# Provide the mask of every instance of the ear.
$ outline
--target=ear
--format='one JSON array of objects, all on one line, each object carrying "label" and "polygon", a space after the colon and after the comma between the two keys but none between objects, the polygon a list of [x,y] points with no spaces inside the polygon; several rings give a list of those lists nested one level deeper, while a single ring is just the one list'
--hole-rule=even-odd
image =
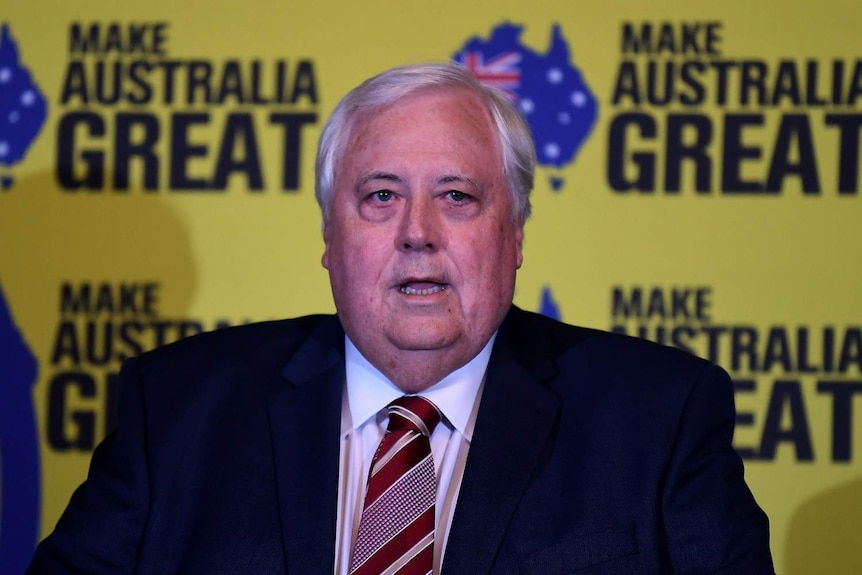
[{"label": "ear", "polygon": [[516,269],[520,269],[522,265],[523,261],[523,248],[524,226],[524,222],[523,218],[519,218],[520,221],[516,224],[515,236],[517,253],[516,265]]},{"label": "ear", "polygon": [[329,227],[328,227],[325,219],[324,218],[322,226],[324,244],[324,249],[321,260],[322,265],[325,269],[329,270],[329,246],[330,238]]}]

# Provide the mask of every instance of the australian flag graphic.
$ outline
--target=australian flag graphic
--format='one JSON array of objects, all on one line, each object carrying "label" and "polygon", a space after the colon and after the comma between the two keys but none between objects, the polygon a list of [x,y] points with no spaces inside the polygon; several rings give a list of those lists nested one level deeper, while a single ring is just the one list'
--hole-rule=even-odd
[{"label": "australian flag graphic", "polygon": [[[454,55],[454,59],[469,69],[479,81],[503,90],[523,113],[532,130],[536,145],[538,163],[543,166],[561,168],[573,162],[579,149],[589,136],[597,117],[597,102],[580,71],[572,62],[568,43],[557,25],[553,27],[550,47],[547,53],[542,55],[522,45],[519,40],[523,27],[509,23],[504,23],[494,28],[488,40],[475,37],[467,41],[460,51]],[[550,182],[555,190],[562,188],[563,180],[554,177]]]}]

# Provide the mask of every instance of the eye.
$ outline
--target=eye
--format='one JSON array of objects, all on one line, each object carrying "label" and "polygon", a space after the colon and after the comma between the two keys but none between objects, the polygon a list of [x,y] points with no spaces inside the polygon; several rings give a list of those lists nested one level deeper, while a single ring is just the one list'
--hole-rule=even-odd
[{"label": "eye", "polygon": [[449,190],[448,194],[451,199],[456,202],[461,203],[469,199],[469,195],[463,192],[456,190]]},{"label": "eye", "polygon": [[373,200],[383,203],[389,202],[393,197],[393,193],[388,190],[380,190],[372,193],[369,197]]}]

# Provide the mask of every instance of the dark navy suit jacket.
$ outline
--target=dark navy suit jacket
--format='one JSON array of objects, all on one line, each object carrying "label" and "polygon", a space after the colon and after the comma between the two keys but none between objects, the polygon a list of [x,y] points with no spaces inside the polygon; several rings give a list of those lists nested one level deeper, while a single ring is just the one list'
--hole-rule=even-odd
[{"label": "dark navy suit jacket", "polygon": [[[724,371],[688,354],[632,338],[573,327],[513,307],[495,342],[443,565],[443,575],[584,573],[589,574],[772,574],[767,521],[744,483],[742,462],[731,447],[734,413],[731,384]],[[120,426],[95,452],[89,477],[74,495],[55,531],[38,548],[29,573],[260,574],[320,575],[334,570],[341,397],[344,386],[343,330],[335,316],[310,317],[238,327],[197,336],[127,361],[121,373]]]}]

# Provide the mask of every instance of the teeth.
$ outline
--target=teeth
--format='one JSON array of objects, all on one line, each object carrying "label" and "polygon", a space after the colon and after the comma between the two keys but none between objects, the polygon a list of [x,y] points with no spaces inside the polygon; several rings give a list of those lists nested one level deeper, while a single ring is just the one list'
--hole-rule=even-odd
[{"label": "teeth", "polygon": [[416,289],[412,287],[408,286],[402,286],[400,289],[401,293],[408,295],[429,295],[443,291],[446,289],[446,285],[438,285],[427,289]]}]

